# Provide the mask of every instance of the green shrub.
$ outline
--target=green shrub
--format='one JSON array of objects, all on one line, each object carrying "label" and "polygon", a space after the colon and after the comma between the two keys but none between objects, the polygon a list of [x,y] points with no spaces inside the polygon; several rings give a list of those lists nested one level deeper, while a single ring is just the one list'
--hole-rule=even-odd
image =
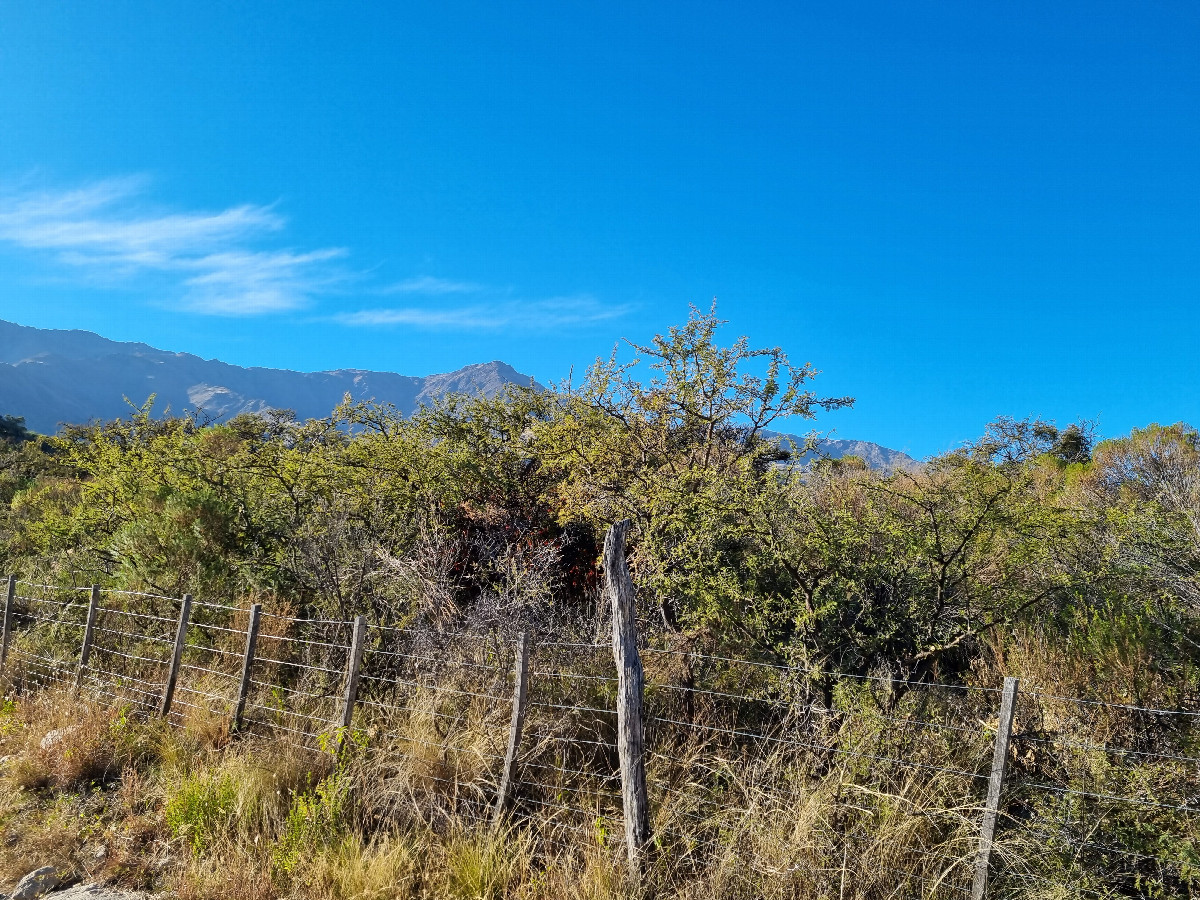
[{"label": "green shrub", "polygon": [[237,789],[232,777],[226,772],[196,774],[185,777],[169,794],[165,807],[165,821],[172,836],[185,842],[196,856],[200,856],[210,847],[217,836],[227,831],[235,818],[237,806]]},{"label": "green shrub", "polygon": [[297,794],[294,799],[273,854],[274,865],[284,873],[291,874],[298,864],[303,861],[306,851],[329,846],[342,835],[349,788],[349,779],[340,769],[318,782],[313,791]]}]

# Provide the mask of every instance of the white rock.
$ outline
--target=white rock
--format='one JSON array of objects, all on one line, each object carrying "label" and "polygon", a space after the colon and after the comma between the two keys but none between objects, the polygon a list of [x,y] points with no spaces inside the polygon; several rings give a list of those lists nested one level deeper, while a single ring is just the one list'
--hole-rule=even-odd
[{"label": "white rock", "polygon": [[79,730],[79,725],[73,725],[65,728],[52,730],[45,735],[42,739],[39,746],[42,751],[49,751],[54,749],[58,745],[67,737]]},{"label": "white rock", "polygon": [[51,866],[46,866],[29,873],[22,878],[11,896],[11,900],[33,900],[51,891],[60,884],[60,879],[55,868]]},{"label": "white rock", "polygon": [[136,892],[127,892],[111,889],[95,884],[79,885],[51,895],[46,900],[143,900],[147,895]]}]

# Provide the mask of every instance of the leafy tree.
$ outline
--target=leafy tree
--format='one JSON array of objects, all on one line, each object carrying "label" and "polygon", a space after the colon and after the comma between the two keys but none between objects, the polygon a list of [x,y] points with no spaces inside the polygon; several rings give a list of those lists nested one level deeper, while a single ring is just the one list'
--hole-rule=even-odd
[{"label": "leafy tree", "polygon": [[[550,502],[562,522],[584,519],[598,529],[619,518],[630,517],[641,527],[631,564],[650,594],[657,597],[664,625],[675,631],[706,607],[731,603],[743,587],[744,556],[760,493],[774,490],[775,466],[788,457],[764,432],[774,422],[785,417],[814,418],[817,410],[831,410],[850,405],[850,398],[820,398],[806,385],[818,373],[808,364],[792,366],[781,348],[751,350],[745,337],[724,348],[715,339],[721,324],[714,309],[704,313],[694,308],[687,323],[653,339],[649,345],[630,344],[635,358],[620,363],[617,348],[608,360],[598,360],[579,387],[569,384],[543,396],[531,429],[540,465],[553,473]],[[650,378],[644,382],[636,376],[642,363],[649,364]]]},{"label": "leafy tree", "polygon": [[1148,581],[1151,590],[1168,601],[1186,604],[1191,616],[1200,615],[1200,431],[1181,423],[1168,426],[1153,424],[1143,429],[1135,429],[1128,437],[1105,441],[1096,447],[1094,464],[1078,481],[1078,488],[1088,506],[1104,518],[1110,558],[1123,574]]},{"label": "leafy tree", "polygon": [[847,406],[849,399],[815,394],[811,365],[792,366],[779,348],[752,350],[745,338],[722,347],[715,311],[693,311],[687,323],[593,365],[582,382],[542,392],[516,387],[495,397],[447,397],[406,418],[386,406],[346,403],[327,419],[302,422],[286,411],[247,416],[219,425],[190,416],[154,417],[152,401],[122,420],[68,429],[54,439],[30,440],[18,420],[4,419],[11,440],[0,442],[0,541],[10,565],[49,567],[48,576],[231,599],[245,592],[281,596],[295,610],[338,620],[363,612],[380,622],[461,620],[549,628],[596,615],[598,538],[614,519],[637,521],[630,558],[641,593],[669,639],[856,673],[882,669],[927,677],[962,674],[992,653],[1003,653],[1023,628],[1039,628],[1061,647],[1096,639],[1103,621],[1129,621],[1124,635],[1177,634],[1176,644],[1194,641],[1200,603],[1200,437],[1188,426],[1152,427],[1096,445],[1090,426],[1001,418],[976,443],[886,478],[851,458],[800,465],[769,436],[772,423]]},{"label": "leafy tree", "polygon": [[56,470],[56,461],[49,452],[45,442],[26,428],[22,417],[5,416],[0,418],[0,560],[7,562],[12,558],[14,549],[14,529],[18,527],[18,521],[13,514],[12,503],[18,494],[34,485],[38,479]]},{"label": "leafy tree", "polygon": [[826,669],[864,674],[876,668],[916,675],[962,671],[979,652],[981,640],[1069,592],[1075,575],[1061,558],[1076,537],[1070,517],[1037,491],[1037,481],[1024,466],[998,466],[967,451],[930,461],[921,472],[901,472],[886,478],[862,468],[824,466],[791,481],[765,516],[761,570],[771,575],[756,587],[761,603],[728,610],[742,619],[734,626],[766,652],[773,650]]},{"label": "leafy tree", "polygon": [[9,415],[0,416],[0,445],[14,446],[18,447],[30,440],[34,437],[25,426],[25,421],[23,417],[16,417]]}]

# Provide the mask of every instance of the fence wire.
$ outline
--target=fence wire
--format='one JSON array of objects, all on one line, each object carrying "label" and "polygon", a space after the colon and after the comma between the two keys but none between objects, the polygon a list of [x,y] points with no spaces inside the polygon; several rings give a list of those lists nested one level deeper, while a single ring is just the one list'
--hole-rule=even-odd
[{"label": "fence wire", "polygon": [[[656,858],[677,874],[724,880],[735,894],[804,884],[822,896],[838,896],[850,879],[867,897],[970,897],[988,788],[1000,693],[995,685],[941,684],[814,670],[666,646],[644,647],[646,768]],[[242,731],[324,754],[350,743],[371,761],[374,786],[368,801],[376,818],[421,816],[431,828],[493,821],[514,710],[516,644],[509,633],[369,624],[363,632],[350,730],[342,728],[355,639],[354,622],[262,613],[246,686]],[[989,897],[1195,896],[1200,886],[1200,713],[1193,700],[1178,707],[1061,697],[1022,687],[999,808]],[[515,823],[535,823],[546,852],[622,852],[623,807],[618,738],[618,678],[610,645],[545,639],[532,647],[523,731],[507,813]],[[161,708],[167,688],[183,601],[156,593],[102,590],[95,608],[87,666],[79,659],[91,598],[89,589],[19,582],[11,613],[6,675],[13,689],[79,691],[100,702],[151,711]],[[192,602],[168,716],[180,726],[229,735],[246,659],[250,607]]]}]

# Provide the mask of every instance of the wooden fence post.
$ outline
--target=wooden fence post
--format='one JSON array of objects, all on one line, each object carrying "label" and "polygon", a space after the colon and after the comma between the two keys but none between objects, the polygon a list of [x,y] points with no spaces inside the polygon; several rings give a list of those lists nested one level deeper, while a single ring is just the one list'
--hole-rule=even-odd
[{"label": "wooden fence post", "polygon": [[528,633],[523,631],[519,636],[516,649],[514,694],[508,746],[493,815],[493,827],[498,827],[502,822],[512,791],[527,705],[529,674],[530,637]]},{"label": "wooden fence post", "polygon": [[643,705],[644,674],[637,645],[634,587],[625,557],[625,540],[632,522],[624,520],[613,525],[606,536],[603,553],[605,588],[613,609],[613,649],[618,678],[617,701],[617,743],[621,774],[623,807],[628,859],[635,878],[640,875],[643,851],[651,838],[645,771]]},{"label": "wooden fence post", "polygon": [[15,574],[8,576],[7,591],[2,621],[2,633],[0,633],[0,669],[5,665],[9,648],[11,629],[11,616],[16,596],[17,577]]},{"label": "wooden fence post", "polygon": [[176,636],[167,679],[161,704],[160,715],[165,717],[169,714],[177,682],[184,649],[187,629],[189,622],[192,603],[192,598],[191,594],[185,594],[182,600]]},{"label": "wooden fence post", "polygon": [[981,825],[979,846],[974,875],[971,900],[983,900],[986,894],[990,859],[996,823],[999,811],[1018,688],[1018,678],[1006,677],[1004,682],[986,805]]},{"label": "wooden fence post", "polygon": [[255,603],[251,608],[239,687],[236,704],[232,719],[231,730],[235,732],[239,731],[241,727],[249,691],[251,670],[254,658],[256,642],[260,624],[261,604]]},{"label": "wooden fence post", "polygon": [[365,637],[366,627],[365,618],[360,615],[354,619],[354,629],[348,665],[341,723],[341,729],[348,729],[351,723],[355,704],[359,687],[361,662],[365,647]]},{"label": "wooden fence post", "polygon": [[79,691],[85,678],[93,642],[95,624],[100,598],[100,588],[98,584],[92,584],[79,663],[75,683],[75,691]]}]

